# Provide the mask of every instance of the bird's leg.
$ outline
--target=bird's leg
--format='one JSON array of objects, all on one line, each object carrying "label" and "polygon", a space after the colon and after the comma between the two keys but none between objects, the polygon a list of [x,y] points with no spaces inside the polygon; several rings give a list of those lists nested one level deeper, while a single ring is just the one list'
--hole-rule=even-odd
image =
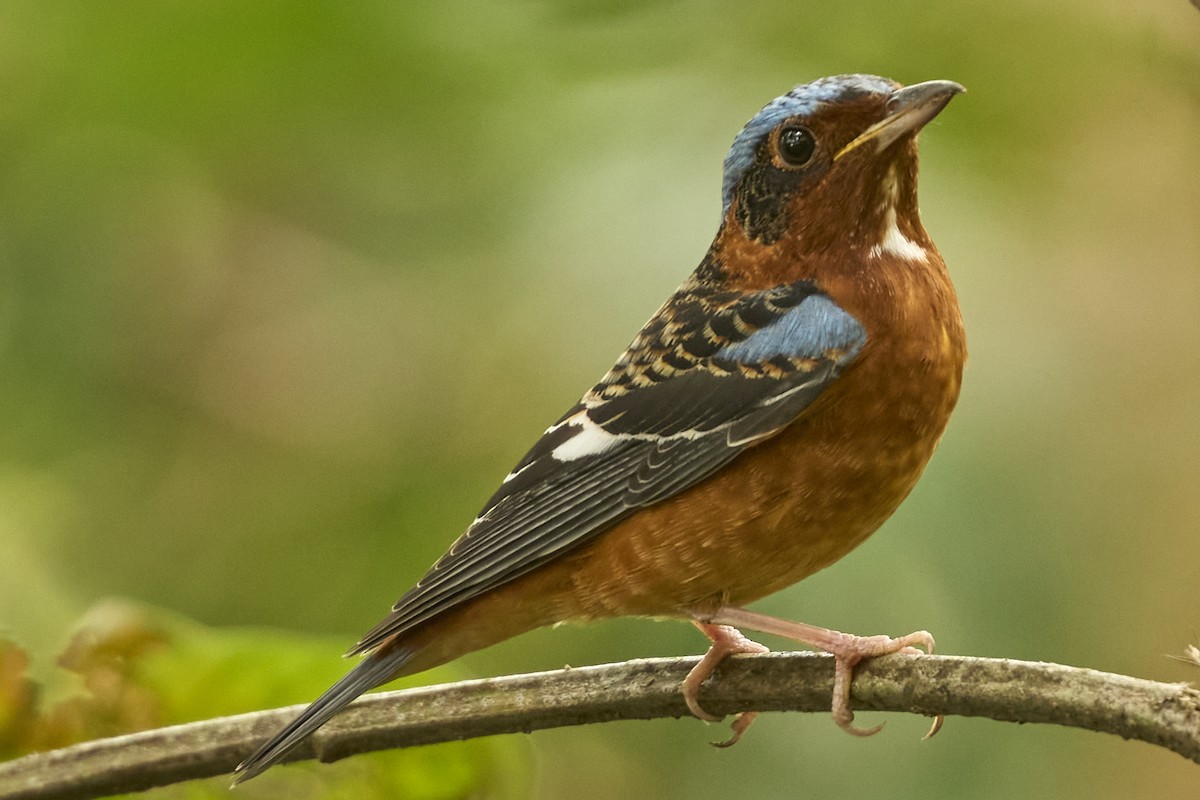
[{"label": "bird's leg", "polygon": [[[837,725],[847,732],[857,736],[869,736],[878,732],[884,725],[863,729],[853,725],[854,715],[849,706],[850,688],[854,666],[863,659],[896,653],[919,654],[918,645],[931,655],[934,651],[934,639],[927,631],[918,631],[895,639],[884,635],[870,636],[857,636],[803,623],[785,620],[737,608],[726,607],[706,618],[707,627],[732,629],[732,626],[748,628],[790,639],[830,653],[835,657],[835,673],[831,712]],[[925,738],[929,738],[938,732],[943,722],[944,717],[938,714]]]},{"label": "bird's leg", "polygon": [[[723,718],[708,713],[700,705],[697,697],[701,685],[727,656],[739,653],[769,653],[768,648],[745,637],[740,631],[733,627],[693,620],[693,624],[713,642],[705,655],[689,673],[683,683],[683,695],[689,710],[700,719],[713,722]],[[742,712],[736,716],[731,726],[732,733],[729,739],[713,744],[719,747],[726,747],[735,744],[757,715],[757,712]]]}]

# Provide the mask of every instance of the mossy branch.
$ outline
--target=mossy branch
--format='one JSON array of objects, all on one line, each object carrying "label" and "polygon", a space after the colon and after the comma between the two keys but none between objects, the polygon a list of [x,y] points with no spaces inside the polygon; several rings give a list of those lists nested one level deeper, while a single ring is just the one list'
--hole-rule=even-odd
[{"label": "mossy branch", "polygon": [[[698,659],[670,657],[473,681],[372,695],[358,701],[287,758],[333,761],[358,753],[500,734],[610,721],[688,716],[680,691],[681,680]],[[1167,684],[1056,664],[946,656],[892,656],[866,662],[857,669],[851,698],[854,709],[986,717],[1001,721],[1050,723],[1108,733],[1165,747],[1200,764],[1200,692],[1184,684]],[[95,798],[229,773],[238,762],[302,708],[297,706],[202,721],[100,740],[0,763],[0,796],[6,800]],[[818,712],[830,708],[833,658],[824,654],[783,652],[730,658],[701,694],[702,703],[712,712],[730,714],[742,710]]]}]

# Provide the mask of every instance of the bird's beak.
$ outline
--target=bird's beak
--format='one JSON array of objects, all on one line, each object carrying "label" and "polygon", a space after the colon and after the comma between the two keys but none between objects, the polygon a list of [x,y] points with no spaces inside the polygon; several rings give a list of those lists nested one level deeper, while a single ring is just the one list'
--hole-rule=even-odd
[{"label": "bird's beak", "polygon": [[966,91],[964,87],[953,81],[935,80],[904,87],[892,93],[887,103],[888,116],[873,125],[841,149],[834,157],[834,162],[867,142],[875,142],[875,153],[879,153],[906,133],[918,131],[941,111],[955,95]]}]

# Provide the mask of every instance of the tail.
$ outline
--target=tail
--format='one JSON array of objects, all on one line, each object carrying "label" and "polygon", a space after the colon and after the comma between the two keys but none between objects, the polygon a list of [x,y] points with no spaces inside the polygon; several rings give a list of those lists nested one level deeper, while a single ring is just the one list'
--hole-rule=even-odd
[{"label": "tail", "polygon": [[388,647],[385,652],[377,651],[370,654],[303,711],[299,716],[276,734],[253,754],[238,765],[234,772],[233,786],[258,775],[277,762],[306,738],[363,693],[388,681],[415,655],[416,650],[402,647]]}]

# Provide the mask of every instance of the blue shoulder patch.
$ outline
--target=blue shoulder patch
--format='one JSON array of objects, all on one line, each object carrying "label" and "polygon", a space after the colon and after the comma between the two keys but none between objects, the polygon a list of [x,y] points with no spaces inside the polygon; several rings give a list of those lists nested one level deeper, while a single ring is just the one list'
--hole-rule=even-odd
[{"label": "blue shoulder patch", "polygon": [[869,75],[840,75],[821,79],[797,87],[770,102],[747,123],[737,135],[724,162],[722,216],[727,212],[737,185],[754,160],[757,147],[764,137],[781,122],[792,117],[810,115],[826,104],[864,94],[875,93],[889,94],[900,85],[885,78]]},{"label": "blue shoulder patch", "polygon": [[824,358],[828,350],[839,350],[845,353],[837,362],[844,364],[854,359],[867,339],[867,333],[859,321],[843,310],[827,296],[814,293],[772,323],[756,331],[745,339],[722,348],[713,357],[749,363],[763,362],[778,356],[812,358]]}]

